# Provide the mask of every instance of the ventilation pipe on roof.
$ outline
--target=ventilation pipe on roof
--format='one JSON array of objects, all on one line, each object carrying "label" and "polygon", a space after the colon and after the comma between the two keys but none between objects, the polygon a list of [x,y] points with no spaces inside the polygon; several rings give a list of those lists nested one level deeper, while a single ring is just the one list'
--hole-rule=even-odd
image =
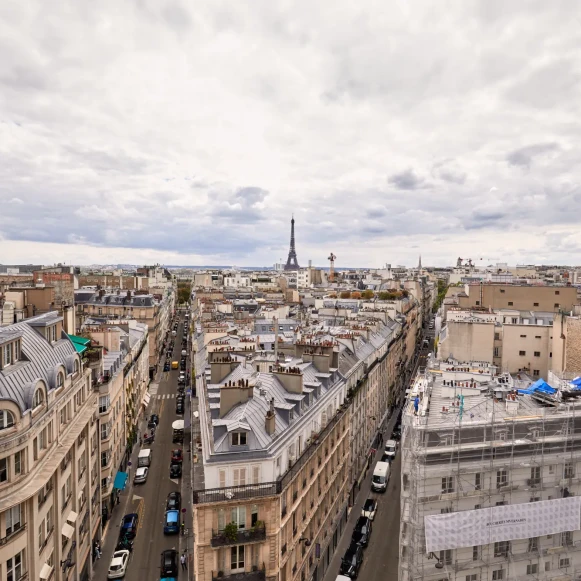
[{"label": "ventilation pipe on roof", "polygon": [[276,317],[273,317],[273,322],[275,330],[275,336],[274,355],[275,365],[278,361],[278,321]]}]

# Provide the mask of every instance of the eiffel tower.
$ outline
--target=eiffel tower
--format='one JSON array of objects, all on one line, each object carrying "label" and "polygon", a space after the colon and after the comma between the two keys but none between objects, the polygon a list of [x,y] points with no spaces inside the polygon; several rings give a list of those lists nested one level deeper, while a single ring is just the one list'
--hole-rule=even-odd
[{"label": "eiffel tower", "polygon": [[290,247],[287,262],[284,268],[285,271],[293,270],[297,270],[300,268],[297,259],[295,247],[294,222],[294,215],[291,220],[291,230]]}]

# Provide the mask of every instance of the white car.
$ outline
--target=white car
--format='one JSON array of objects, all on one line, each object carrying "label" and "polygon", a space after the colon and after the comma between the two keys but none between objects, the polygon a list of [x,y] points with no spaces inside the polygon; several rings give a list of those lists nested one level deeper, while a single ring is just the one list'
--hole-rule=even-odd
[{"label": "white car", "polygon": [[396,455],[397,449],[397,442],[394,440],[388,440],[385,445],[385,455],[386,455],[393,459]]},{"label": "white car", "polygon": [[372,521],[374,520],[377,509],[378,504],[376,500],[372,498],[368,498],[365,502],[362,509],[361,516],[365,517]]},{"label": "white car", "polygon": [[114,553],[110,563],[107,578],[110,579],[116,579],[121,578],[125,576],[130,554],[129,550],[122,550],[114,552]]},{"label": "white car", "polygon": [[136,471],[134,478],[134,484],[136,484],[145,483],[147,479],[148,473],[148,468],[146,467],[139,467]]}]

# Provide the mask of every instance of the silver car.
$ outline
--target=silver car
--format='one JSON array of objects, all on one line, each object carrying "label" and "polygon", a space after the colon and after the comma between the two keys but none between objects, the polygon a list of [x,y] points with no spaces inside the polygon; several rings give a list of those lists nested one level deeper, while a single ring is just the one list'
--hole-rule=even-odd
[{"label": "silver car", "polygon": [[146,482],[148,474],[148,468],[146,467],[139,467],[136,471],[134,478],[134,484],[141,484]]}]

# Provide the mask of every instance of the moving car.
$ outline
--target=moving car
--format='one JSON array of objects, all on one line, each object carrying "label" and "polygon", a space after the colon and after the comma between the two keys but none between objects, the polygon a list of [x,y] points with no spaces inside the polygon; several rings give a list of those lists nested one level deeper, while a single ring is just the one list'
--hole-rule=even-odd
[{"label": "moving car", "polygon": [[341,561],[340,574],[345,575],[351,579],[357,578],[363,559],[363,547],[355,542],[352,542]]},{"label": "moving car", "polygon": [[178,463],[171,463],[170,466],[170,478],[180,478],[182,475],[182,465]]},{"label": "moving car", "polygon": [[133,482],[135,483],[133,484],[142,484],[146,482],[148,475],[148,468],[146,467],[139,467],[136,471]]},{"label": "moving car", "polygon": [[107,578],[110,579],[116,579],[121,578],[125,576],[130,554],[130,550],[118,550],[120,551],[115,551],[110,562]]},{"label": "moving car", "polygon": [[172,576],[177,577],[178,575],[178,554],[176,550],[166,550],[161,553],[161,577],[170,577]]},{"label": "moving car", "polygon": [[395,458],[397,450],[397,443],[395,440],[391,439],[386,442],[385,447],[385,454],[391,458],[392,460]]},{"label": "moving car", "polygon": [[157,426],[159,423],[159,416],[156,414],[152,414],[150,417],[150,423],[154,423]]},{"label": "moving car", "polygon": [[363,506],[361,515],[368,518],[371,521],[373,521],[378,507],[378,502],[372,498],[368,498],[365,502]]},{"label": "moving car", "polygon": [[[166,361],[165,365],[164,363],[164,369],[163,367],[164,372],[166,372],[170,371],[170,365],[169,361]],[[170,357],[169,354],[168,357]]]},{"label": "moving car", "polygon": [[385,462],[377,462],[376,466],[375,466],[372,478],[371,487],[372,490],[378,492],[386,492],[389,480],[390,468],[390,464]]},{"label": "moving car", "polygon": [[174,463],[182,463],[183,461],[183,453],[182,449],[173,449],[171,453],[171,462]]},{"label": "moving car", "polygon": [[178,492],[171,492],[168,496],[166,502],[166,510],[181,510],[181,494]]},{"label": "moving car", "polygon": [[132,513],[124,516],[121,522],[120,531],[120,539],[126,537],[130,540],[134,539],[136,535],[137,531],[138,521],[138,514]]},{"label": "moving car", "polygon": [[397,425],[394,429],[392,435],[392,439],[398,441],[401,439],[401,425]]},{"label": "moving car", "polygon": [[177,361],[172,361],[172,365],[171,363],[172,369],[178,369],[179,365],[179,362]]},{"label": "moving car", "polygon": [[178,510],[167,510],[165,513],[165,517],[164,526],[163,530],[164,534],[178,534],[180,526],[180,514]]},{"label": "moving car", "polygon": [[360,516],[355,525],[354,530],[352,536],[352,541],[356,543],[365,547],[368,545],[370,536],[371,535],[372,525],[371,521],[365,516]]}]

